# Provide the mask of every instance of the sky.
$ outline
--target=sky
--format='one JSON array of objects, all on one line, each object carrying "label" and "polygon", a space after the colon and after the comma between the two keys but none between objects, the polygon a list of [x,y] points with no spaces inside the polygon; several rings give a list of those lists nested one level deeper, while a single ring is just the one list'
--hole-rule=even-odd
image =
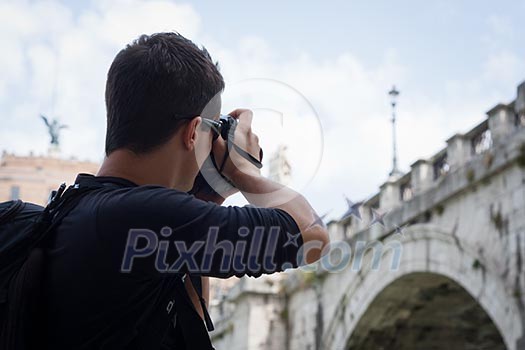
[{"label": "sky", "polygon": [[[288,146],[288,157],[292,166],[292,186],[304,194],[321,214],[335,219],[346,209],[343,194],[355,201],[371,197],[386,179],[391,167],[391,130],[388,91],[394,83],[401,92],[398,103],[398,145],[400,168],[406,172],[415,160],[428,157],[445,147],[445,140],[455,133],[467,131],[485,118],[485,112],[498,103],[514,100],[517,85],[525,79],[525,47],[522,43],[525,0],[481,1],[285,1],[157,1],[135,0],[48,1],[0,0],[0,149],[21,155],[46,153],[50,139],[38,115],[45,114],[68,125],[61,138],[63,156],[102,161],[105,130],[104,88],[107,70],[117,52],[140,34],[176,30],[206,48],[219,63],[226,82],[223,113],[238,107],[252,108],[255,113],[254,124],[267,160],[280,143]],[[227,203],[242,203],[238,196]]]}]

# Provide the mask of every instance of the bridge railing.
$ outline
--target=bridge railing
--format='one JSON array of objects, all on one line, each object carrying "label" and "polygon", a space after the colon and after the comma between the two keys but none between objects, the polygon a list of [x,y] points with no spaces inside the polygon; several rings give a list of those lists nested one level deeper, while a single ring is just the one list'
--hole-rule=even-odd
[{"label": "bridge railing", "polygon": [[[426,191],[440,182],[443,177],[463,166],[474,159],[481,156],[498,144],[505,143],[512,134],[525,126],[525,82],[518,86],[516,99],[508,104],[499,104],[487,112],[487,118],[468,132],[464,134],[456,134],[447,140],[447,146],[428,160],[421,159],[412,164],[408,182],[405,177],[400,178],[397,183],[392,184],[386,183],[381,186],[380,196],[383,197],[381,208],[388,209],[394,206],[400,205],[405,201],[411,200],[415,196]],[[390,187],[398,187],[400,192],[392,191]],[[392,196],[399,196],[396,198],[387,198]]]},{"label": "bridge railing", "polygon": [[399,178],[394,180],[390,179],[380,186],[380,191],[363,203],[361,211],[362,220],[356,220],[352,217],[330,223],[329,227],[333,233],[335,239],[346,239],[361,231],[366,230],[372,216],[372,209],[378,209],[384,212],[398,207],[420,195],[441,184],[449,174],[456,172],[467,164],[481,157],[486,157],[487,161],[491,161],[489,151],[507,141],[510,136],[525,126],[525,81],[518,88],[516,100],[508,104],[499,104],[487,112],[487,118],[466,133],[459,133],[454,135],[447,140],[447,146],[428,159],[419,159],[411,165],[411,170]]}]

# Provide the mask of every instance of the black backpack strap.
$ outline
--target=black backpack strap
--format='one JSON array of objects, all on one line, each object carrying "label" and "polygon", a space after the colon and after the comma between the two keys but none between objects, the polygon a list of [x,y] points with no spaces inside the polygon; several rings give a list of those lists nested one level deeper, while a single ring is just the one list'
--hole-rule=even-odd
[{"label": "black backpack strap", "polygon": [[56,191],[54,191],[48,204],[44,210],[44,225],[47,226],[41,236],[40,241],[44,240],[48,235],[51,232],[59,225],[64,217],[73,209],[83,196],[83,195],[96,187],[92,186],[84,186],[80,187],[76,184],[70,186],[65,190],[66,186],[64,182]]},{"label": "black backpack strap", "polygon": [[43,307],[41,301],[43,277],[43,271],[46,260],[44,247],[53,230],[59,225],[61,221],[75,206],[87,190],[73,191],[72,187],[65,192],[66,185],[62,184],[53,194],[49,204],[45,208],[35,226],[31,228],[33,233],[32,240],[27,245],[27,255],[17,257],[21,267],[9,278],[6,290],[2,289],[0,303],[4,303],[4,314],[0,315],[4,318],[0,328],[0,349],[15,349],[38,348],[44,336],[42,324],[43,320]]},{"label": "black backpack strap", "polygon": [[184,285],[185,275],[177,274],[176,275],[166,276],[163,287],[164,295],[159,297],[158,302],[150,314],[142,320],[136,344],[138,348],[155,348],[159,347],[162,349],[189,349],[210,350],[214,349],[211,343],[208,333],[200,316],[196,311]]},{"label": "black backpack strap", "polygon": [[[176,321],[175,328],[180,327],[180,332],[182,335],[187,349],[214,349],[207,331],[200,316],[196,311],[192,302],[185,288],[183,279],[180,278],[174,290],[175,294]],[[208,314],[206,310],[204,314]]]},{"label": "black backpack strap", "polygon": [[194,275],[192,274],[190,275],[189,276],[190,280],[194,288],[195,289],[200,302],[201,307],[203,312],[205,324],[208,331],[212,331],[214,330],[214,326],[211,318],[209,314],[207,309],[206,302],[202,295],[202,276],[198,275]]}]

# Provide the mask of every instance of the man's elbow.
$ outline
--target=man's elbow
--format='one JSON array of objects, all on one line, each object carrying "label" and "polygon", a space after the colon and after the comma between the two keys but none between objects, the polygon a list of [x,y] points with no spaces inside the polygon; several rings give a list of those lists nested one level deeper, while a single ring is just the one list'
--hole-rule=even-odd
[{"label": "man's elbow", "polygon": [[330,241],[327,229],[318,225],[311,228],[303,236],[305,256],[305,263],[310,264],[315,262],[319,260],[322,256],[328,254]]}]

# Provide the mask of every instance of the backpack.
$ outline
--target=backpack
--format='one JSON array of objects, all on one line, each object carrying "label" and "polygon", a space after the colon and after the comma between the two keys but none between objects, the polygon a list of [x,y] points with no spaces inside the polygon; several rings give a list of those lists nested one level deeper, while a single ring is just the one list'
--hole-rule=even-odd
[{"label": "backpack", "polygon": [[[63,184],[53,193],[50,201],[46,208],[19,200],[0,203],[0,350],[33,348],[41,338],[37,336],[41,327],[38,327],[41,315],[41,305],[40,300],[44,259],[43,243],[57,225],[73,206],[80,196],[73,196],[71,191],[67,191],[67,195],[63,194],[67,185]],[[84,190],[79,190],[76,194],[80,194]]]},{"label": "backpack", "polygon": [[[0,350],[23,350],[37,348],[42,348],[42,340],[46,338],[42,331],[43,310],[41,301],[45,256],[45,244],[61,221],[75,206],[84,194],[95,188],[102,188],[101,184],[94,182],[81,185],[75,184],[66,189],[66,185],[62,184],[52,195],[49,204],[45,207],[17,200],[0,203]],[[168,316],[174,319],[170,335],[174,338],[173,344],[178,350],[182,346],[193,349],[213,349],[206,328],[197,313],[183,285],[183,279],[176,278],[171,292],[166,293],[167,311]],[[213,325],[205,308],[200,285],[200,276],[189,276],[195,287],[204,311],[207,330],[213,330]],[[158,342],[153,336],[159,336],[156,332],[149,332],[146,337]]]}]

